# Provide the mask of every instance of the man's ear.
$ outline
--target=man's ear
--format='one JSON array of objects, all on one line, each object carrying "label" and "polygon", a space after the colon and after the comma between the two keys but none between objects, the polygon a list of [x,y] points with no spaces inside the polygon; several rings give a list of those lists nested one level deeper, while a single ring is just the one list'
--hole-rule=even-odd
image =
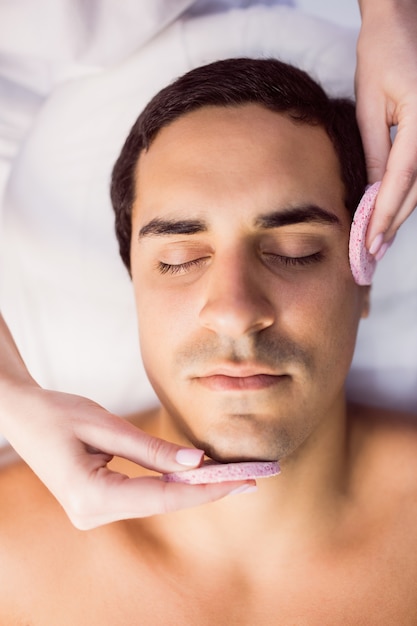
[{"label": "man's ear", "polygon": [[362,288],[361,286],[363,302],[362,303],[362,307],[361,318],[364,319],[368,317],[370,312],[371,288],[371,286],[363,286]]}]

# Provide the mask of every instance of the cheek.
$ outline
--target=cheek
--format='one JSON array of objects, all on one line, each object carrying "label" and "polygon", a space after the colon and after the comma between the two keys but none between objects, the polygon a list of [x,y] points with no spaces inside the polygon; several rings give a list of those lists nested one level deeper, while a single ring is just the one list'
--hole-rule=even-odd
[{"label": "cheek", "polygon": [[193,326],[190,299],[173,290],[156,288],[154,284],[147,284],[146,278],[140,277],[136,282],[141,286],[135,290],[135,295],[139,335],[142,354],[145,364],[153,362],[158,363],[158,367],[162,368],[171,360],[177,346],[181,340]]},{"label": "cheek", "polygon": [[297,286],[291,293],[289,305],[282,309],[281,322],[293,338],[316,355],[316,364],[321,361],[321,367],[327,369],[326,362],[332,368],[336,363],[348,370],[353,354],[358,326],[362,310],[363,294],[355,283],[349,273],[334,272],[328,273],[325,280],[321,279]]}]

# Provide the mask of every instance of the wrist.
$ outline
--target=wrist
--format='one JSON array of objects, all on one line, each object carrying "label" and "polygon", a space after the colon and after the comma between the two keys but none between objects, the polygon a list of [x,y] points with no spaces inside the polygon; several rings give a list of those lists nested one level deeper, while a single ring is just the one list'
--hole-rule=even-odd
[{"label": "wrist", "polygon": [[38,386],[30,374],[23,360],[5,321],[0,312],[0,398],[3,398],[3,394],[9,390],[13,390],[14,387],[21,388],[25,386],[30,386],[34,387]]}]

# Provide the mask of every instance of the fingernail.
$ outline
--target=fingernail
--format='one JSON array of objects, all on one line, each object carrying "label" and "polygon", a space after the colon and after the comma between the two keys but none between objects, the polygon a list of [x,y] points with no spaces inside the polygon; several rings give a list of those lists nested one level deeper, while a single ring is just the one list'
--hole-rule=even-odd
[{"label": "fingernail", "polygon": [[255,485],[249,484],[251,485],[243,485],[238,487],[230,492],[229,493],[228,495],[235,495],[245,493],[257,492],[258,488],[256,484]]},{"label": "fingernail", "polygon": [[387,251],[392,245],[395,239],[396,235],[394,235],[390,240],[382,245],[379,250],[375,255],[375,260],[379,261],[383,258]]},{"label": "fingernail", "polygon": [[370,254],[375,255],[377,254],[383,244],[384,236],[383,234],[378,234],[373,240],[369,249]]},{"label": "fingernail", "polygon": [[181,449],[177,452],[176,457],[176,461],[181,465],[189,467],[194,467],[199,465],[204,455],[204,451],[198,449],[189,448],[185,449]]},{"label": "fingernail", "polygon": [[381,261],[385,254],[389,246],[388,243],[384,243],[380,248],[376,254],[374,255],[376,260],[379,262],[380,261]]}]

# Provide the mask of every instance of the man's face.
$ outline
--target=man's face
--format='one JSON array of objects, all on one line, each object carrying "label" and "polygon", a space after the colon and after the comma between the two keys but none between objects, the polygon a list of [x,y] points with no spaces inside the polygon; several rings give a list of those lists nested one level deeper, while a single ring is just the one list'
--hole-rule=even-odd
[{"label": "man's face", "polygon": [[146,370],[175,431],[219,460],[276,459],[290,455],[344,405],[343,385],[351,362],[359,319],[366,312],[367,290],[354,284],[348,261],[348,239],[351,219],[343,202],[344,193],[339,163],[330,140],[323,129],[294,123],[288,118],[254,104],[231,108],[209,107],[190,113],[160,131],[148,152],[142,154],[138,163],[137,195],[134,208],[131,254],[142,353]]}]

